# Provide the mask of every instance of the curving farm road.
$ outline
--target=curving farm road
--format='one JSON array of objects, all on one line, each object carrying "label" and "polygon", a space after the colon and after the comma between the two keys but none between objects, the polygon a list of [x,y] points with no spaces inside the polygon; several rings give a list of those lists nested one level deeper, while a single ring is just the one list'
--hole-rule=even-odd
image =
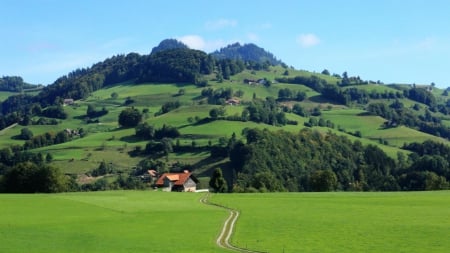
[{"label": "curving farm road", "polygon": [[239,216],[239,211],[223,206],[209,202],[210,193],[206,193],[199,201],[205,204],[215,206],[229,211],[230,215],[229,216],[224,223],[221,232],[216,241],[216,243],[219,247],[231,250],[236,252],[255,253],[261,253],[263,252],[245,249],[234,246],[230,243],[230,239],[234,230],[234,226]]}]

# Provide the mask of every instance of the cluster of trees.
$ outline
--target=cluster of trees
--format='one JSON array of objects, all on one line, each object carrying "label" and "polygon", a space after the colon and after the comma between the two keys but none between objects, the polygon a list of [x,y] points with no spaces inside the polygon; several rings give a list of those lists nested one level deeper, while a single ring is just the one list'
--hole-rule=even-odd
[{"label": "cluster of trees", "polygon": [[213,56],[219,59],[230,59],[239,60],[250,63],[253,63],[254,65],[252,69],[258,70],[263,69],[267,69],[271,65],[282,65],[283,63],[282,61],[278,60],[270,53],[252,43],[248,44],[241,45],[240,43],[234,43],[212,53]]},{"label": "cluster of trees", "polygon": [[182,42],[179,41],[175,39],[166,39],[162,41],[161,41],[158,45],[152,49],[151,54],[154,54],[158,52],[167,50],[176,49],[188,49],[188,46]]},{"label": "cluster of trees", "polygon": [[[406,97],[410,97],[408,91],[403,91],[403,93],[399,91],[395,92],[391,91],[379,92],[373,90],[370,92],[352,87],[350,88],[342,88],[337,85],[327,83],[325,79],[320,78],[314,75],[309,76],[311,77],[300,76],[292,77],[287,77],[277,78],[276,80],[284,83],[301,84],[306,86],[322,94],[322,96],[326,98],[340,103],[345,105],[349,105],[350,103],[367,104],[369,101],[369,99],[393,99]],[[351,80],[351,84],[353,84],[359,79]],[[411,98],[412,99],[417,95],[412,95]],[[418,92],[421,94],[423,92]],[[418,98],[413,100],[418,100]]]},{"label": "cluster of trees", "polygon": [[0,183],[0,188],[1,192],[16,193],[33,193],[37,192],[48,193],[70,191],[72,186],[77,184],[73,180],[65,175],[57,168],[44,164],[38,164],[30,162],[24,162],[8,168],[5,172]]},{"label": "cluster of trees", "polygon": [[108,111],[104,106],[101,110],[97,110],[96,108],[93,104],[89,104],[87,108],[86,115],[87,117],[92,118],[97,118],[105,115],[109,112]]},{"label": "cluster of trees", "polygon": [[[39,122],[35,122],[30,119],[34,116],[40,116],[50,118],[63,119],[67,118],[67,114],[64,109],[61,105],[49,106],[43,110],[39,103],[33,103],[34,97],[30,95],[17,95],[15,96],[11,96],[9,97],[1,103],[0,124],[0,129],[7,127],[12,124],[16,123],[20,123],[21,125],[38,124],[45,124],[42,120]],[[50,124],[55,124],[54,121]]]},{"label": "cluster of trees", "polygon": [[269,97],[264,100],[259,99],[255,99],[243,110],[242,115],[242,121],[253,121],[259,123],[263,123],[277,126],[289,124],[296,124],[296,122],[292,122],[288,121],[284,113],[278,105],[276,101],[273,97]]},{"label": "cluster of trees", "polygon": [[65,175],[57,168],[55,168],[47,164],[53,160],[52,154],[48,153],[45,155],[41,153],[33,153],[22,151],[22,148],[18,146],[11,146],[13,147],[5,148],[0,150],[0,192],[15,193],[54,192],[71,191],[76,184],[74,179]]},{"label": "cluster of trees", "polygon": [[119,125],[123,127],[135,127],[141,122],[143,115],[139,110],[133,107],[129,107],[121,111],[120,115],[119,113],[118,121]]},{"label": "cluster of trees", "polygon": [[278,100],[283,101],[292,100],[299,101],[303,101],[306,97],[306,93],[301,91],[294,91],[288,88],[283,88],[278,91]]},{"label": "cluster of trees", "polygon": [[432,93],[426,90],[427,89],[413,87],[412,89],[406,90],[404,92],[405,97],[407,97],[412,100],[425,104],[431,107],[434,107],[436,104],[436,99]]},{"label": "cluster of trees", "polygon": [[[76,176],[63,174],[59,168],[48,165],[54,159],[50,153],[45,154],[39,153],[23,151],[22,147],[16,146],[0,149],[0,192],[11,193],[48,193],[74,191],[91,191],[106,190],[129,189],[143,189],[148,186],[133,172],[128,175],[120,174],[117,179],[112,181],[106,178],[101,178],[92,183],[80,185],[76,182]],[[111,165],[104,161],[102,161],[99,166],[90,173],[93,176],[100,176],[112,173],[117,171]],[[161,166],[162,162],[154,162],[152,169]]]},{"label": "cluster of trees", "polygon": [[119,174],[118,178],[112,181],[108,178],[104,177],[96,180],[96,181],[78,186],[77,187],[76,191],[95,191],[118,190],[142,190],[149,187],[146,183],[141,180],[140,178],[133,175],[127,175]]},{"label": "cluster of trees", "polygon": [[23,90],[28,89],[38,88],[39,86],[37,85],[29,84],[23,81],[22,77],[16,76],[2,76],[0,79],[0,91],[18,92],[22,92]]},{"label": "cluster of trees", "polygon": [[49,153],[45,155],[39,152],[35,152],[31,153],[32,152],[23,151],[23,147],[15,145],[11,147],[0,149],[0,174],[2,174],[1,171],[5,171],[8,167],[14,166],[20,163],[28,162],[32,162],[38,164],[42,164],[45,162],[50,162],[53,160],[53,156]]},{"label": "cluster of trees", "polygon": [[113,166],[110,165],[112,164],[106,164],[108,163],[104,160],[102,161],[101,161],[99,166],[93,170],[92,171],[90,174],[94,177],[102,176],[105,175],[110,174],[114,172],[114,170]]},{"label": "cluster of trees", "polygon": [[148,140],[155,140],[153,139],[159,140],[165,138],[176,138],[180,136],[178,129],[172,126],[164,124],[161,128],[156,128],[152,125],[151,125],[146,122],[145,123],[139,124],[135,129],[135,136],[141,139]]},{"label": "cluster of trees", "polygon": [[221,88],[217,89],[209,88],[204,88],[201,92],[201,96],[207,98],[208,104],[221,105],[225,104],[226,100],[227,100],[233,97],[233,89],[231,88]]},{"label": "cluster of trees", "polygon": [[137,77],[139,82],[186,82],[195,83],[202,74],[211,74],[214,70],[214,61],[213,57],[209,56],[205,53],[201,51],[181,48],[159,51],[153,54],[143,57],[142,64],[142,73]]},{"label": "cluster of trees", "polygon": [[156,116],[167,113],[180,107],[181,105],[182,104],[178,101],[173,101],[175,102],[167,102],[162,105],[160,111],[154,115]]},{"label": "cluster of trees", "polygon": [[80,137],[83,136],[83,129],[77,130],[64,130],[57,132],[46,132],[46,133],[34,136],[30,135],[30,133],[24,133],[24,131],[20,134],[24,135],[26,134],[29,139],[24,143],[23,148],[25,150],[33,149],[47,146],[54,145],[67,142],[71,140],[76,137]]},{"label": "cluster of trees", "polygon": [[68,115],[64,110],[64,109],[62,105],[56,105],[54,106],[50,106],[43,110],[42,109],[41,115],[45,117],[52,118],[62,119],[66,119]]},{"label": "cluster of trees", "polygon": [[132,155],[150,155],[155,157],[166,156],[173,151],[173,144],[172,140],[180,136],[178,129],[172,126],[164,124],[161,128],[156,128],[152,125],[146,123],[139,124],[135,129],[135,136],[141,139],[146,140],[150,140],[146,145],[145,149],[139,148],[134,150],[129,153]]},{"label": "cluster of trees", "polygon": [[325,79],[319,78],[319,77],[315,75],[308,76],[310,77],[305,76],[287,77],[276,78],[276,81],[280,82],[285,83],[299,84],[304,85],[320,93],[321,93],[324,87],[327,83]]},{"label": "cluster of trees", "polygon": [[217,67],[216,79],[220,82],[224,79],[230,79],[230,77],[241,72],[246,69],[244,62],[240,60],[226,59],[221,59],[216,61],[218,62],[216,63]]},{"label": "cluster of trees", "polygon": [[303,129],[297,134],[282,131],[272,132],[266,130],[250,129],[245,132],[247,143],[236,141],[230,150],[229,156],[233,170],[231,174],[236,175],[233,179],[233,191],[322,191],[327,190],[378,191],[414,190],[447,189],[450,178],[450,169],[448,161],[439,156],[431,157],[417,153],[408,157],[399,152],[397,161],[390,157],[375,145],[364,146],[358,141],[353,142],[345,137],[330,133],[324,134],[308,129]]},{"label": "cluster of trees", "polygon": [[[343,72],[342,77],[335,75],[336,77],[340,77],[341,79],[341,81],[337,84],[340,86],[358,85],[361,84],[368,84],[368,82],[367,81],[363,81],[359,76],[355,76],[349,77],[347,71]],[[322,73],[324,73],[323,71]],[[329,76],[329,73],[328,74]]]},{"label": "cluster of trees", "polygon": [[10,96],[5,100],[1,103],[1,114],[5,115],[6,116],[9,114],[14,113],[23,115],[32,112],[33,105],[34,101],[34,97],[32,95],[26,94],[20,94],[18,95]]},{"label": "cluster of trees", "polygon": [[367,106],[366,110],[371,113],[382,117],[388,120],[386,126],[390,127],[394,126],[403,125],[437,136],[446,138],[450,138],[450,129],[442,123],[440,118],[433,116],[429,110],[425,110],[424,115],[417,115],[417,113],[413,112],[413,109],[407,108],[400,102],[397,100],[390,105],[383,103],[372,103]]}]

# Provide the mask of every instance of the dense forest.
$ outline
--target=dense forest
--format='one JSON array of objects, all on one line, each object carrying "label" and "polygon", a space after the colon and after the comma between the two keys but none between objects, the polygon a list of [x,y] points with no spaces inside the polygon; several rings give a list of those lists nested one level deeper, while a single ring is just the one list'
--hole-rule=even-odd
[{"label": "dense forest", "polygon": [[35,89],[41,87],[40,85],[35,85],[24,82],[25,81],[21,78],[23,77],[15,76],[4,76],[0,78],[0,91],[21,92],[28,89]]},{"label": "dense forest", "polygon": [[[232,186],[233,191],[331,191],[335,190],[348,191],[387,191],[410,190],[430,190],[447,189],[450,178],[449,158],[450,150],[448,146],[430,141],[423,144],[415,143],[407,146],[406,148],[415,152],[407,157],[402,153],[398,153],[398,159],[394,159],[388,156],[379,148],[373,145],[364,146],[358,141],[352,142],[348,138],[330,133],[324,134],[305,128],[297,134],[281,131],[273,132],[266,130],[250,129],[246,130],[246,143],[239,141],[231,144],[229,154],[235,179]],[[448,154],[443,156],[438,154]]]},{"label": "dense forest", "polygon": [[251,43],[242,45],[239,43],[235,43],[216,51],[212,53],[212,57],[213,56],[219,59],[232,59],[252,62],[263,63],[267,62],[271,65],[284,65],[284,63],[276,58],[274,55],[268,52],[254,44]]}]

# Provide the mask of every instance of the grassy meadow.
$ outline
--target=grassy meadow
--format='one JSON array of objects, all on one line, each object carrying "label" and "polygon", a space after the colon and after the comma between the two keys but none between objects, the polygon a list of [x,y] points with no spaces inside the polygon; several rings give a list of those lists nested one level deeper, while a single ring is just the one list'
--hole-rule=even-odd
[{"label": "grassy meadow", "polygon": [[387,193],[291,193],[214,195],[211,200],[217,203],[237,209],[242,211],[231,243],[237,246],[256,250],[274,253],[303,252],[387,252],[447,252],[450,247],[450,221],[448,217],[450,213],[450,191],[440,192],[409,192]]},{"label": "grassy meadow", "polygon": [[[114,191],[110,192],[97,192],[54,194],[0,194],[0,252],[157,252],[228,252],[215,246],[215,241],[228,214],[225,210],[199,203],[203,193],[172,193],[148,191]],[[239,210],[241,214],[231,240],[236,246],[272,253],[305,252],[449,252],[450,222],[448,218],[450,211],[450,191],[434,192],[362,193],[279,193],[257,194],[226,194],[212,195],[211,201]]]},{"label": "grassy meadow", "polygon": [[228,252],[216,246],[215,240],[227,215],[227,211],[202,204],[198,201],[201,195],[197,194],[175,194],[161,192],[139,191],[118,191],[114,192],[98,192],[45,195],[46,194],[20,195],[0,195],[0,252],[26,252],[30,253],[39,252],[94,252],[98,253],[105,252],[111,253],[118,252],[153,252],[157,253],[184,252]]}]

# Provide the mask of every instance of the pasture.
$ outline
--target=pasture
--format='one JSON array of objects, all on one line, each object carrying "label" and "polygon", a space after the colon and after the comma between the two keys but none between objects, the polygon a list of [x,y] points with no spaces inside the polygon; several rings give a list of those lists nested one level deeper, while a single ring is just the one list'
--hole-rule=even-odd
[{"label": "pasture", "polygon": [[25,195],[0,195],[0,252],[57,252],[61,253],[68,252],[106,252],[110,253],[119,252],[159,252],[163,253],[178,252],[228,252],[216,246],[215,240],[227,215],[226,211],[210,206],[206,206],[198,201],[201,195],[195,194],[175,194],[161,192],[139,191],[117,191],[113,192],[101,192],[75,193],[48,195],[41,194]]},{"label": "pasture", "polygon": [[409,128],[402,126],[391,128],[384,128],[383,125],[386,120],[378,116],[365,115],[363,110],[353,109],[349,109],[345,110],[339,110],[323,111],[322,116],[323,118],[332,122],[338,127],[342,128],[348,131],[360,131],[363,138],[374,140],[378,140],[380,139],[388,141],[390,146],[401,147],[404,143],[418,142],[422,142],[426,140],[431,140],[439,142],[445,142],[444,139]]},{"label": "pasture", "polygon": [[[0,252],[180,252],[229,252],[216,246],[215,241],[228,214],[226,210],[200,203],[201,194],[156,192],[152,191],[114,191],[110,192],[97,192],[54,194],[0,194]],[[450,244],[449,191],[434,192],[358,193],[280,193],[258,194],[213,194],[210,201],[239,210],[240,214],[231,242],[237,246],[271,253],[294,252],[448,252]]]},{"label": "pasture", "polygon": [[447,217],[450,213],[450,191],[440,192],[409,192],[387,193],[292,193],[213,195],[211,202],[238,209],[241,213],[232,242],[235,246],[273,253],[304,252],[432,252],[448,252],[450,245],[450,221]]}]

